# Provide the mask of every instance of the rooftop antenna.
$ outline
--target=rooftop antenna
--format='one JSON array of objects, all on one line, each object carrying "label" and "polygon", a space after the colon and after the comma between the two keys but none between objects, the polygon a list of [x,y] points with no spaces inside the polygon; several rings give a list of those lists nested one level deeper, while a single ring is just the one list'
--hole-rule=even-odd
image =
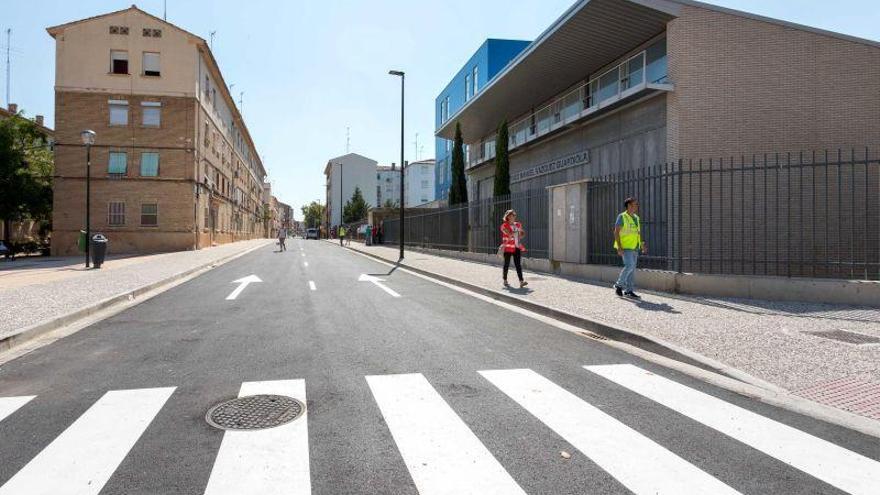
[{"label": "rooftop antenna", "polygon": [[7,36],[6,57],[6,102],[7,106],[9,105],[11,100],[10,91],[10,77],[11,73],[10,64],[10,55],[11,33],[11,28],[7,28],[6,32]]},{"label": "rooftop antenna", "polygon": [[239,104],[239,111],[243,116],[243,97],[244,91],[241,91],[240,93]]},{"label": "rooftop antenna", "polygon": [[210,32],[210,47],[213,52],[213,45],[214,39],[216,32],[216,30],[214,30]]},{"label": "rooftop antenna", "polygon": [[415,133],[414,148],[415,150],[416,162],[419,158],[419,152],[418,137],[418,133]]},{"label": "rooftop antenna", "polygon": [[350,153],[350,127],[346,127],[346,154]]},{"label": "rooftop antenna", "polygon": [[163,3],[163,21],[164,19],[167,23],[167,0],[164,0]]}]

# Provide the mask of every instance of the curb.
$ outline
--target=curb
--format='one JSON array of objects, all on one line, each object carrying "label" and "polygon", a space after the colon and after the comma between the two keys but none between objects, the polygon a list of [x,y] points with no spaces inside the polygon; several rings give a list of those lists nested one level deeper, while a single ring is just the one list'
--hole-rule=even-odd
[{"label": "curb", "polygon": [[231,254],[186,270],[149,284],[110,297],[66,314],[26,327],[18,332],[0,339],[0,352],[8,351],[17,346],[50,332],[75,323],[107,308],[130,301],[139,296],[195,274],[201,271],[207,271],[265,246],[259,245],[241,252]]},{"label": "curb", "polygon": [[[655,337],[647,335],[635,330],[613,325],[597,320],[580,316],[490,289],[409,265],[405,264],[399,265],[406,269],[479,294],[500,301],[522,308],[543,316],[554,319],[585,330],[582,336],[600,340],[606,339],[627,344],[640,349],[723,375],[748,384],[776,393],[784,393],[784,389],[715,360]],[[394,264],[395,262],[374,254],[349,247],[344,248],[386,263]]]}]

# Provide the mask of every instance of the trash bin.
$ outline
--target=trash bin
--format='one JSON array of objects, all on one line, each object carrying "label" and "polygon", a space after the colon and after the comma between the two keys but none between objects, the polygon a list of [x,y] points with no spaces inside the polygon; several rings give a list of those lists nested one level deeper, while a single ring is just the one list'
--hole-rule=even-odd
[{"label": "trash bin", "polygon": [[90,250],[93,266],[99,269],[104,262],[107,250],[108,240],[103,234],[99,233],[92,236]]},{"label": "trash bin", "polygon": [[79,235],[77,239],[77,247],[80,252],[85,252],[86,248],[86,233],[84,230],[80,230]]}]

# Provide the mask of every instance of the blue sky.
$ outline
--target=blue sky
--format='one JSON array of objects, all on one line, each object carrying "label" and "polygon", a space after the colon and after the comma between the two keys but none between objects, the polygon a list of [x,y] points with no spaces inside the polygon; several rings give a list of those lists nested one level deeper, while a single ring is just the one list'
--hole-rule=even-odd
[{"label": "blue sky", "polygon": [[[386,74],[391,68],[407,71],[406,160],[416,159],[415,136],[418,132],[422,158],[433,158],[434,98],[486,37],[533,40],[575,0],[460,0],[432,1],[402,0],[271,0],[168,0],[168,20],[208,40],[210,31],[216,31],[214,51],[228,84],[235,84],[234,94],[244,90],[243,114],[270,175],[275,195],[296,207],[315,199],[323,199],[323,168],[328,158],[345,154],[346,126],[351,128],[351,150],[386,164],[399,161],[399,80]],[[132,0],[3,0],[0,45],[5,62],[6,28],[12,28],[12,99],[31,116],[41,114],[54,126],[54,42],[44,28],[130,6]],[[880,3],[875,0],[714,0],[715,4],[880,41]],[[161,17],[163,0],[140,0],[137,6]],[[5,63],[0,98],[6,105]]]}]

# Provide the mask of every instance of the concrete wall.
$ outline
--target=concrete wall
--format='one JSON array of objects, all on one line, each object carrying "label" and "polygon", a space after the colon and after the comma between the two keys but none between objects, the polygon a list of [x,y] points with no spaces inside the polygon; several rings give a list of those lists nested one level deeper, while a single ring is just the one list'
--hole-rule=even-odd
[{"label": "concrete wall", "polygon": [[[512,152],[510,156],[510,171],[512,175],[522,170],[585,150],[590,150],[590,163],[511,184],[511,191],[515,192],[533,189],[542,189],[548,186],[629,170],[633,170],[662,163],[666,158],[666,99],[662,93],[586,122],[558,135],[551,135]],[[477,182],[494,176],[494,165],[490,163],[468,171],[469,198],[476,198]]]}]

